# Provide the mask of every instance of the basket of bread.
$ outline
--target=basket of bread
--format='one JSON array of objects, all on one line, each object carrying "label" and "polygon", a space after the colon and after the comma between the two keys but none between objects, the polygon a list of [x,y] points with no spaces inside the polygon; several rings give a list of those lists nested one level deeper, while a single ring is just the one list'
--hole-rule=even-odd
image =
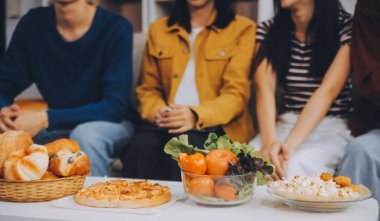
[{"label": "basket of bread", "polygon": [[35,202],[48,201],[74,194],[82,188],[86,177],[90,172],[90,162],[86,154],[80,150],[80,146],[76,141],[67,139],[60,139],[44,145],[35,144],[29,134],[23,131],[9,131],[0,135],[0,201],[28,202]]}]

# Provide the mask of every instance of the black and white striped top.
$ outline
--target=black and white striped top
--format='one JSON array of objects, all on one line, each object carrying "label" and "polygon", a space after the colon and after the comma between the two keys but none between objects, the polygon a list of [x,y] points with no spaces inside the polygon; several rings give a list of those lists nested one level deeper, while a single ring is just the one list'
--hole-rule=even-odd
[{"label": "black and white striped top", "polygon": [[[291,52],[289,68],[285,81],[283,96],[285,111],[300,113],[313,93],[321,84],[322,78],[311,75],[310,70],[312,54],[312,48],[310,44],[306,44],[299,42],[293,34],[291,45]],[[326,116],[345,117],[351,112],[352,106],[351,95],[352,83],[349,79],[339,95],[334,101],[329,110]],[[340,38],[340,45],[350,44],[351,39],[352,19],[351,15],[341,9],[339,14]],[[262,22],[257,28],[256,39],[259,43],[264,41],[267,33],[273,23],[273,19]]]}]

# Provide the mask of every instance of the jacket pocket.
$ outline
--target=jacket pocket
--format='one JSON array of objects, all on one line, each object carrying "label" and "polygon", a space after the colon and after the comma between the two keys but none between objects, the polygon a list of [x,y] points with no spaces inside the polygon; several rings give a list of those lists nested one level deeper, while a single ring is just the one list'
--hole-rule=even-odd
[{"label": "jacket pocket", "polygon": [[159,74],[163,82],[165,88],[169,88],[170,80],[171,82],[171,77],[173,62],[174,53],[174,49],[168,48],[155,47],[149,49],[149,53],[154,59],[156,61],[158,72],[157,74]]},{"label": "jacket pocket", "polygon": [[209,81],[212,87],[217,90],[220,90],[223,84],[223,76],[225,73],[231,60],[235,53],[234,49],[228,48],[214,48],[216,49],[206,50],[205,55],[207,65],[207,69]]}]

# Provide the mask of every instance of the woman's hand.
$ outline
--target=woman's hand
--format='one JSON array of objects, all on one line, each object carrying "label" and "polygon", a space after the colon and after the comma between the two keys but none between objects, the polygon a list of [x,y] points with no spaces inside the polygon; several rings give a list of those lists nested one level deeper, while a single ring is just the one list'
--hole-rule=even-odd
[{"label": "woman's hand", "polygon": [[275,167],[275,173],[271,176],[274,181],[278,180],[283,179],[285,178],[284,171],[284,167],[286,163],[286,161],[284,157],[284,153],[283,151],[284,145],[278,141],[274,141],[267,145],[264,145],[260,151],[261,156],[270,161]]},{"label": "woman's hand", "polygon": [[170,130],[168,132],[173,134],[182,133],[183,133],[194,128],[196,120],[195,115],[188,106],[175,105],[171,104],[173,105],[170,105],[170,111],[166,111],[163,113],[161,112],[162,117],[157,119],[157,120],[156,124],[160,127],[167,128]]}]

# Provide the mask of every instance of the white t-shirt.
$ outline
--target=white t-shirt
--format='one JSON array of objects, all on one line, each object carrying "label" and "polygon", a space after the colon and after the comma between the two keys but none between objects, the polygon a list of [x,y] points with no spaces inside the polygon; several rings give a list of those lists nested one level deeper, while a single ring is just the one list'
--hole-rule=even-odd
[{"label": "white t-shirt", "polygon": [[196,81],[196,75],[195,58],[194,54],[195,50],[195,41],[199,33],[202,31],[203,27],[199,27],[197,28],[193,28],[189,36],[190,46],[191,48],[190,53],[190,58],[185,70],[174,99],[174,104],[189,106],[198,106],[200,103]]}]

